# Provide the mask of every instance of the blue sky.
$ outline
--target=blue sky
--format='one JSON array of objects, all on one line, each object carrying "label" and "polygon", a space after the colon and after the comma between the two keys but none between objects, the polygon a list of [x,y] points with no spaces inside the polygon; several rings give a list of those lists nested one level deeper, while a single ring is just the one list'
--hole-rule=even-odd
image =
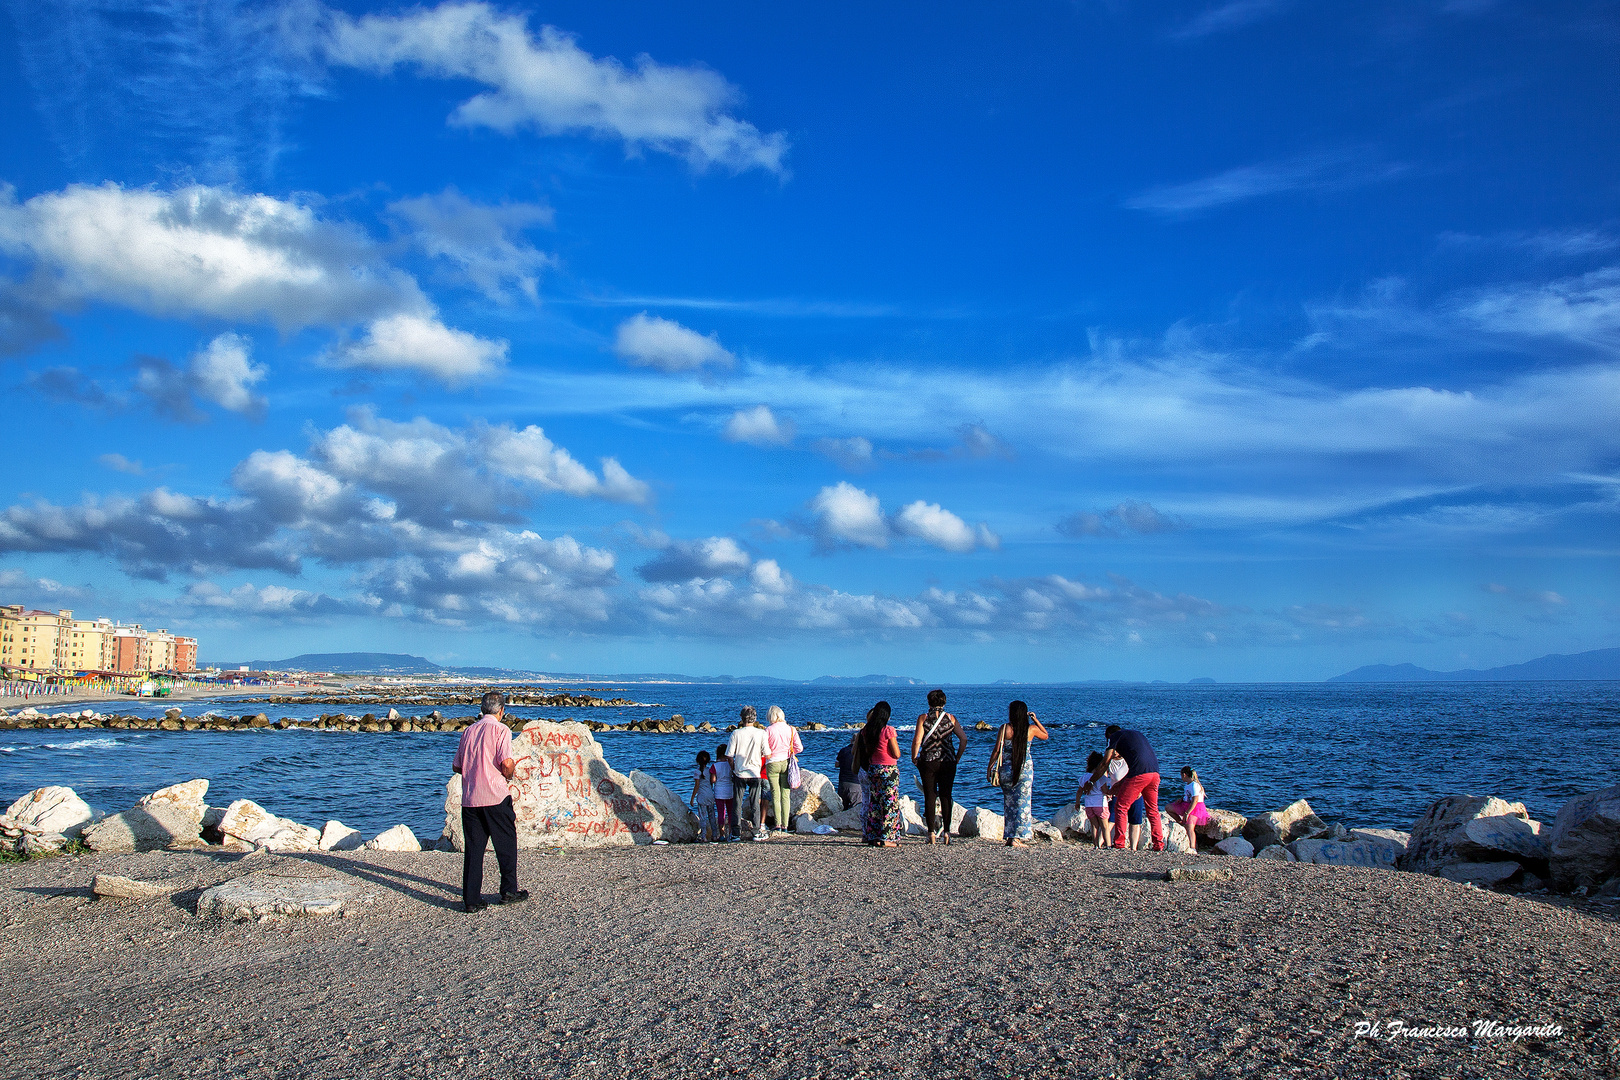
[{"label": "blue sky", "polygon": [[554,670],[909,675],[943,681],[1121,678],[1318,679],[1372,661],[1479,667],[1620,644],[1620,158],[1616,114],[1616,4],[1267,2],[816,5],[357,4],[10,0],[0,52],[9,131],[0,152],[0,372],[11,408],[0,489],[0,585],[9,599],[194,631],[206,661],[363,649]]}]

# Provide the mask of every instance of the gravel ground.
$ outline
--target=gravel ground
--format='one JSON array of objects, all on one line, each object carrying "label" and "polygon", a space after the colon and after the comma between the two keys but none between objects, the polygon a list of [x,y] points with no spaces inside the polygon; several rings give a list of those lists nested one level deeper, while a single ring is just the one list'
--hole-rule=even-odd
[{"label": "gravel ground", "polygon": [[[749,1077],[781,1078],[930,1077],[1613,1076],[1620,1072],[1620,1011],[1615,973],[1620,917],[1612,903],[1505,896],[1394,872],[1045,846],[1017,852],[984,841],[872,851],[846,839],[795,838],[762,845],[678,846],[521,857],[520,876],[533,901],[469,916],[460,911],[458,853],[230,857],[197,852],[71,857],[0,866],[0,912],[10,944],[0,968],[0,1003],[9,1017],[5,1074],[18,1077]],[[372,885],[376,900],[351,916],[229,924],[192,915],[200,888],[266,869],[294,876],[352,876]],[[1356,1038],[1358,1021],[1463,1026],[1476,1021],[1562,1025],[1562,1035],[1535,1038]],[[137,904],[90,898],[94,872],[184,883],[174,899]],[[1165,868],[1195,863],[1233,868],[1232,883],[1164,883]]]}]

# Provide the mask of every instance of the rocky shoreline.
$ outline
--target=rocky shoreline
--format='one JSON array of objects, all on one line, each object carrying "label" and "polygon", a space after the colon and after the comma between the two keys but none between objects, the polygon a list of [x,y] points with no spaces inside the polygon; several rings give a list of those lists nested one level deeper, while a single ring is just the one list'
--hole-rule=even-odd
[{"label": "rocky shoreline", "polygon": [[[337,712],[306,719],[283,717],[274,720],[266,713],[227,715],[211,711],[188,718],[180,708],[169,708],[162,717],[145,717],[115,713],[102,713],[92,709],[47,712],[32,707],[13,712],[0,709],[0,730],[52,729],[57,730],[90,729],[190,731],[231,731],[253,729],[302,729],[359,732],[458,732],[479,718],[475,714],[447,717],[438,708],[422,715],[402,715],[397,708],[389,708],[381,715],[369,712],[359,715]],[[591,720],[575,721],[594,731],[625,731],[658,734],[722,733],[735,725],[721,729],[706,721],[693,725],[678,714],[664,718],[645,717],[641,720],[613,723]],[[629,702],[597,700],[590,703],[595,706],[658,707]],[[505,722],[516,732],[531,720],[512,716]],[[324,699],[290,698],[281,703],[305,704],[324,703]],[[814,723],[803,725],[801,730],[827,730],[825,725]],[[525,701],[511,704],[528,705],[542,703]]]}]

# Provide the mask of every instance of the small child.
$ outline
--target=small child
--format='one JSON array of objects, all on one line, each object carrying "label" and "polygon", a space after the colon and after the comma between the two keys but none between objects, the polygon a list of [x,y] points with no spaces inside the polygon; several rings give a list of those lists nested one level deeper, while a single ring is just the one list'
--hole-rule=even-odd
[{"label": "small child", "polygon": [[735,799],[732,778],[732,766],[727,754],[727,744],[717,745],[715,762],[709,769],[717,815],[719,837],[721,841],[726,842],[738,839],[738,824],[736,818]]},{"label": "small child", "polygon": [[692,807],[700,822],[700,838],[714,844],[718,840],[717,806],[710,766],[710,756],[707,751],[700,751],[696,757],[696,767],[693,778]]},{"label": "small child", "polygon": [[1184,794],[1182,799],[1172,803],[1168,809],[1172,817],[1186,829],[1192,852],[1197,853],[1197,826],[1208,821],[1209,817],[1205,801],[1205,792],[1194,769],[1188,765],[1181,770],[1181,776],[1184,782]]},{"label": "small child", "polygon": [[[1100,849],[1111,843],[1111,824],[1109,818],[1109,798],[1103,786],[1107,780],[1106,776],[1097,780],[1089,780],[1078,790],[1077,799],[1083,801],[1086,815],[1093,833],[1096,847]],[[1098,752],[1091,752],[1088,757],[1086,767],[1088,773],[1093,773],[1102,765],[1103,755]]]}]

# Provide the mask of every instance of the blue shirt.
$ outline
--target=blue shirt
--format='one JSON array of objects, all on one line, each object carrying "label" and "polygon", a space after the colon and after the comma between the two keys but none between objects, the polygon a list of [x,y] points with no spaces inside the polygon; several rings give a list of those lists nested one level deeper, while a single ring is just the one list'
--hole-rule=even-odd
[{"label": "blue shirt", "polygon": [[1134,730],[1121,730],[1109,743],[1109,747],[1117,751],[1128,767],[1127,776],[1160,772],[1156,756],[1148,741],[1141,732]]}]

